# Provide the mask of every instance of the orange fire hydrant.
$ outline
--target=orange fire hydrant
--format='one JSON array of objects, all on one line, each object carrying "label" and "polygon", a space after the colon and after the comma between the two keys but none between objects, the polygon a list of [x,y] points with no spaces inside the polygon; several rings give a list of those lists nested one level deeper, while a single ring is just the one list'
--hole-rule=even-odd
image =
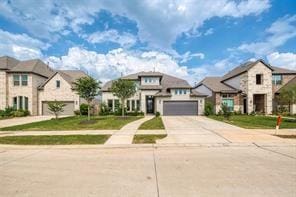
[{"label": "orange fire hydrant", "polygon": [[282,122],[282,117],[279,115],[277,118],[276,129],[276,133],[277,135],[277,130],[278,132],[280,126]]}]

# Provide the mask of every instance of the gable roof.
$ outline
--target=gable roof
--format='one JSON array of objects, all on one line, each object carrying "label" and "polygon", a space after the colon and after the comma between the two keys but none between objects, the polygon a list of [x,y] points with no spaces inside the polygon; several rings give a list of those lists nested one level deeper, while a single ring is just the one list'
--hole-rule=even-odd
[{"label": "gable roof", "polygon": [[226,83],[221,82],[222,77],[205,77],[201,82],[197,84],[195,88],[200,86],[202,85],[206,86],[206,87],[214,92],[221,92],[236,93],[240,91],[236,89],[225,84]]},{"label": "gable roof", "polygon": [[284,88],[289,86],[294,85],[296,84],[296,76],[287,83],[275,92],[278,93],[280,93],[280,90]]},{"label": "gable roof", "polygon": [[276,74],[296,74],[296,70],[292,70],[283,68],[277,67],[272,66],[273,70],[273,72],[271,73]]},{"label": "gable roof", "polygon": [[24,72],[33,73],[47,78],[51,76],[54,72],[49,66],[44,63],[39,59],[34,59],[32,60],[20,61],[17,65],[12,68],[9,72]]},{"label": "gable roof", "polygon": [[19,60],[16,59],[12,57],[7,56],[4,56],[0,57],[0,70],[9,70],[11,69],[19,63]]},{"label": "gable roof", "polygon": [[273,71],[273,69],[270,65],[266,63],[261,59],[260,59],[256,61],[249,61],[242,64],[236,67],[232,70],[225,74],[221,79],[221,81],[224,81],[228,79],[232,78],[241,74],[247,71],[255,65],[260,62],[264,64],[266,66]]},{"label": "gable roof", "polygon": [[[149,76],[157,76],[161,77],[161,85],[157,86],[153,85],[153,86],[146,85],[148,86],[141,86],[140,89],[145,89],[149,88],[158,89],[162,91],[163,92],[167,92],[167,89],[174,88],[192,88],[187,81],[176,77],[158,72],[138,72],[140,73],[136,73],[121,77],[121,79],[133,80],[137,80],[140,78],[138,77]],[[114,81],[107,81],[102,88],[102,91],[109,91],[110,87],[111,89],[112,83]]]},{"label": "gable roof", "polygon": [[43,89],[46,84],[57,74],[60,74],[61,77],[70,84],[72,88],[74,88],[74,84],[73,83],[78,79],[82,77],[84,77],[88,76],[85,72],[78,70],[56,70],[55,73],[39,86],[39,89]]}]

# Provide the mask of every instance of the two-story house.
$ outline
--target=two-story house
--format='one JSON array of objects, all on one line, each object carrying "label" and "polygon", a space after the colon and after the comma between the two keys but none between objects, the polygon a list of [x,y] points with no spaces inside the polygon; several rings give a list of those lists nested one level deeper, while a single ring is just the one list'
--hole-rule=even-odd
[{"label": "two-story house", "polygon": [[[221,105],[223,104],[227,105],[230,111],[240,111],[243,113],[250,113],[254,112],[270,114],[278,108],[275,95],[279,93],[279,90],[288,84],[295,81],[296,71],[275,67],[268,64],[261,60],[251,62],[247,62],[235,68],[223,76],[221,77],[207,77],[197,84],[195,88],[197,91],[207,95],[207,100],[211,101],[214,105],[214,112],[217,113],[221,110]],[[293,109],[296,106],[292,106],[291,111],[292,113],[296,113]]]},{"label": "two-story house", "polygon": [[[154,113],[158,112],[163,115],[199,115],[203,114],[204,108],[204,101],[205,95],[193,90],[186,80],[158,72],[141,72],[121,77],[121,79],[130,80],[134,81],[137,87],[137,91],[135,95],[127,100],[127,101],[124,105],[127,109],[127,111],[142,111],[146,114]],[[110,110],[115,111],[119,107],[120,103],[119,99],[113,95],[113,94],[110,90],[113,81],[108,81],[102,88],[102,101],[105,102]]]},{"label": "two-story house", "polygon": [[48,101],[62,101],[66,103],[63,114],[67,115],[73,114],[75,110],[79,109],[79,106],[82,101],[73,89],[73,82],[80,77],[87,76],[83,71],[55,71],[39,59],[20,61],[14,58],[6,56],[4,56],[0,58],[0,109],[4,109],[7,107],[13,107],[16,109],[20,109],[29,110],[32,115],[51,115],[47,105]]}]

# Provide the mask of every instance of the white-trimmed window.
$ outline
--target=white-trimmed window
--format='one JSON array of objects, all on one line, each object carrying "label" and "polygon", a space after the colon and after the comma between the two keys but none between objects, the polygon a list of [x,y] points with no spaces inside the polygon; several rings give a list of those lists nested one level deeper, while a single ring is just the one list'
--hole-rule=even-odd
[{"label": "white-trimmed window", "polygon": [[282,75],[273,75],[272,78],[272,83],[275,85],[282,85]]},{"label": "white-trimmed window", "polygon": [[175,94],[178,95],[186,95],[187,93],[187,89],[175,89]]},{"label": "white-trimmed window", "polygon": [[13,75],[13,85],[16,86],[20,86],[20,75]]},{"label": "white-trimmed window", "polygon": [[21,75],[21,85],[23,86],[27,86],[28,84],[28,75]]}]

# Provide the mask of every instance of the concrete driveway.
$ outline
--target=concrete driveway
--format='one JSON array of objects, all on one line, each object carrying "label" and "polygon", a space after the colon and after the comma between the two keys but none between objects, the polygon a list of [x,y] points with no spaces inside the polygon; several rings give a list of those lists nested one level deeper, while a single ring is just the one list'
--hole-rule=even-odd
[{"label": "concrete driveway", "polygon": [[[26,117],[19,117],[8,119],[0,120],[0,128],[13,126],[18,125],[26,124],[28,123],[37,122],[45,120],[49,120],[55,117],[53,116],[28,116]],[[67,117],[65,116],[60,116],[63,117]]]},{"label": "concrete driveway", "polygon": [[163,116],[163,121],[168,135],[169,136],[161,140],[158,140],[157,143],[162,144],[179,144],[196,143],[200,144],[217,143],[295,143],[295,140],[291,139],[284,139],[277,137],[273,136],[269,134],[250,129],[245,129],[225,123],[219,121],[213,120],[203,116]]}]

